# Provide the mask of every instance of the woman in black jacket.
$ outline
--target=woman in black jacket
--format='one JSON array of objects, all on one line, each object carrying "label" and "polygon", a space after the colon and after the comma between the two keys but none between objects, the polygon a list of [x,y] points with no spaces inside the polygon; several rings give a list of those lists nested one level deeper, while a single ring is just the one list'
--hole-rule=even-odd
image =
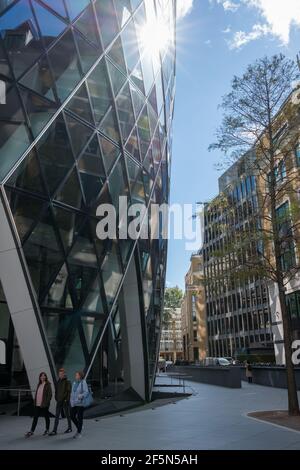
[{"label": "woman in black jacket", "polygon": [[52,396],[52,390],[51,385],[49,381],[45,372],[41,372],[39,376],[39,382],[36,390],[34,402],[34,415],[31,430],[25,434],[25,437],[31,437],[34,433],[38,420],[40,416],[44,416],[45,420],[46,428],[43,434],[45,436],[49,434],[50,420],[49,412],[49,408]]}]

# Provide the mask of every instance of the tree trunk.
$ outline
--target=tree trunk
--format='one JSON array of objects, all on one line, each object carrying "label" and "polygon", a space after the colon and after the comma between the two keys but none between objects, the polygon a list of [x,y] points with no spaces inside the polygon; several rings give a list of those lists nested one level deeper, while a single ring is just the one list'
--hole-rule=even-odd
[{"label": "tree trunk", "polygon": [[280,275],[278,280],[279,298],[280,302],[282,317],[284,341],[285,354],[286,366],[287,386],[288,390],[288,405],[289,415],[294,416],[299,415],[299,407],[294,367],[292,360],[292,338],[290,320],[286,305],[284,286],[282,279]]}]

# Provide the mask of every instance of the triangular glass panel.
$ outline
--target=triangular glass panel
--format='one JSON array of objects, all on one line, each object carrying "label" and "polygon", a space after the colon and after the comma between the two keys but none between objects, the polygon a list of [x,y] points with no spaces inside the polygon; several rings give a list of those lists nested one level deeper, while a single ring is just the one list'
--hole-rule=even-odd
[{"label": "triangular glass panel", "polygon": [[110,76],[112,81],[112,85],[115,97],[117,95],[124,84],[126,80],[126,76],[122,73],[108,60],[107,61]]},{"label": "triangular glass panel", "polygon": [[78,209],[80,209],[83,205],[83,200],[81,188],[80,186],[76,169],[74,168],[69,176],[63,186],[56,195],[54,199],[57,201]]},{"label": "triangular glass panel", "polygon": [[131,20],[122,32],[121,35],[122,44],[128,71],[129,75],[133,71],[138,62],[139,62],[140,58],[138,47],[136,47],[137,43],[138,43],[137,38],[135,27],[133,20]]},{"label": "triangular glass panel", "polygon": [[91,67],[99,58],[101,54],[100,50],[93,46],[89,43],[78,33],[74,31],[74,34],[75,38],[78,48],[81,60],[81,62],[84,73],[87,73],[88,71]]},{"label": "triangular glass panel", "polygon": [[57,110],[57,105],[51,101],[49,101],[34,93],[32,91],[26,90],[22,88],[20,91],[27,114],[30,120],[31,128],[34,137],[37,137],[40,132],[55,113]]},{"label": "triangular glass panel", "polygon": [[66,253],[70,249],[78,235],[80,229],[83,225],[84,221],[84,217],[80,213],[65,209],[55,205],[55,202],[53,205],[53,214],[55,221],[57,227],[59,231],[61,240],[64,246]]},{"label": "triangular glass panel", "polygon": [[36,153],[33,149],[21,163],[6,183],[6,185],[13,187],[40,194],[45,195],[44,185],[41,178],[41,173],[39,164]]},{"label": "triangular glass panel", "polygon": [[45,298],[42,304],[45,307],[57,308],[72,309],[73,305],[71,295],[69,289],[69,279],[68,281],[69,276],[66,264],[64,263],[62,267],[47,293]]},{"label": "triangular glass panel", "polygon": [[52,101],[55,101],[54,92],[55,85],[52,76],[47,58],[47,56],[43,56],[34,66],[19,82],[27,88],[28,88],[33,90],[39,94]]},{"label": "triangular glass panel", "polygon": [[9,202],[10,206],[14,219],[21,242],[26,238],[31,231],[33,227],[40,218],[47,205],[46,201],[36,198],[27,196],[23,193],[16,192],[12,190],[6,192],[9,197]]},{"label": "triangular glass panel", "polygon": [[92,201],[96,199],[100,192],[103,186],[105,180],[100,177],[95,175],[82,172],[80,172],[80,176],[83,189],[85,195],[86,205],[90,205]]},{"label": "triangular glass panel", "polygon": [[82,315],[81,318],[82,327],[84,332],[87,347],[89,352],[91,352],[95,345],[95,343],[98,339],[98,334],[99,336],[100,331],[104,324],[105,318],[104,314],[101,315],[97,314],[99,315],[89,316]]},{"label": "triangular glass panel", "polygon": [[122,28],[130,17],[131,15],[131,7],[130,0],[118,0],[118,3],[117,14],[119,22],[120,28]]},{"label": "triangular glass panel", "polygon": [[128,152],[135,158],[140,161],[140,153],[139,149],[138,138],[136,130],[136,128],[135,127],[125,147]]},{"label": "triangular glass panel", "polygon": [[96,133],[87,146],[78,163],[78,167],[80,172],[82,171],[88,173],[93,174],[102,178],[105,179],[105,172],[102,160],[100,147],[97,134]]},{"label": "triangular glass panel", "polygon": [[91,4],[83,13],[78,19],[75,23],[75,27],[90,41],[93,42],[98,48],[100,45],[100,40],[98,30],[95,19],[93,9]]},{"label": "triangular glass panel", "polygon": [[35,1],[32,1],[34,9],[38,22],[46,47],[48,48],[53,41],[67,28],[67,24],[65,23],[55,15],[52,15],[47,9],[43,7]]},{"label": "triangular glass panel", "polygon": [[93,130],[86,126],[67,114],[65,114],[67,124],[74,153],[75,157],[78,158],[78,157],[85,146],[91,137],[93,132]]},{"label": "triangular glass panel", "polygon": [[145,102],[145,98],[140,94],[136,88],[136,87],[131,84],[130,85],[132,100],[133,104],[136,118],[138,117],[142,109]]},{"label": "triangular glass panel", "polygon": [[112,107],[106,115],[99,127],[99,130],[116,142],[120,143],[120,136],[118,127],[118,123],[115,112]]},{"label": "triangular glass panel", "polygon": [[122,277],[122,269],[119,257],[119,251],[116,242],[110,240],[110,247],[105,260],[103,264],[101,272],[108,306],[111,307],[117,293]]},{"label": "triangular glass panel", "polygon": [[74,286],[78,301],[78,305],[82,304],[82,303],[89,293],[91,284],[93,283],[97,275],[97,270],[87,266],[87,261],[83,258],[87,257],[87,254],[78,250],[79,246],[75,244],[75,246],[71,252],[70,257],[76,255],[75,262],[70,258],[69,260],[69,269],[72,282]]},{"label": "triangular glass panel", "polygon": [[131,189],[131,196],[132,204],[141,204],[145,205],[145,191],[143,178],[142,173],[142,171],[140,171],[136,182]]},{"label": "triangular glass panel", "polygon": [[123,47],[120,38],[118,37],[114,42],[113,44],[107,53],[110,59],[126,74],[127,74],[127,72],[125,60],[123,51]]},{"label": "triangular glass panel", "polygon": [[97,276],[92,283],[89,288],[88,294],[82,306],[82,310],[84,311],[96,313],[100,314],[102,313],[103,315],[103,305],[101,296],[100,283],[101,282],[99,277],[97,274]]},{"label": "triangular glass panel", "polygon": [[88,78],[87,81],[88,88],[91,99],[91,102],[96,122],[99,123],[102,119],[110,106],[112,101],[111,91],[104,60],[101,60],[99,64],[95,68]]},{"label": "triangular glass panel", "polygon": [[131,75],[131,79],[140,90],[144,95],[145,93],[145,91],[143,81],[143,75],[140,62],[138,63]]},{"label": "triangular glass panel", "polygon": [[122,134],[123,138],[123,142],[126,142],[134,126],[135,120],[132,103],[129,85],[127,83],[123,88],[118,97],[116,103],[119,119]]},{"label": "triangular glass panel", "polygon": [[113,165],[117,159],[120,154],[120,150],[119,148],[104,137],[100,136],[100,139],[99,137],[102,152],[104,165],[106,170],[107,174],[109,173]]},{"label": "triangular glass panel", "polygon": [[11,78],[11,75],[9,66],[4,50],[1,38],[0,39],[0,75],[3,75],[9,78]]},{"label": "triangular glass panel", "polygon": [[59,247],[54,227],[54,223],[49,208],[46,213],[35,227],[31,234],[25,243],[23,249],[29,270],[31,275],[31,279],[36,290],[37,294],[43,293],[52,277],[58,272],[63,262],[64,256]]},{"label": "triangular glass panel", "polygon": [[86,7],[89,3],[89,0],[66,0],[67,7],[71,20],[72,20],[80,14]]},{"label": "triangular glass panel", "polygon": [[67,105],[67,109],[78,115],[79,117],[94,125],[94,121],[89,100],[87,92],[85,82],[83,84]]},{"label": "triangular glass panel", "polygon": [[113,2],[110,0],[96,0],[94,4],[95,5],[96,13],[100,28],[102,38],[104,46],[107,47],[118,34],[118,24],[115,10]]},{"label": "triangular glass panel", "polygon": [[57,13],[61,15],[61,16],[65,18],[66,16],[66,12],[63,0],[43,0],[41,1]]},{"label": "triangular glass panel", "polygon": [[150,144],[151,139],[150,128],[149,120],[147,111],[147,107],[145,106],[142,112],[138,121],[138,132],[140,140],[140,147],[142,156],[142,160],[145,157]]},{"label": "triangular glass panel", "polygon": [[110,175],[109,180],[109,189],[113,204],[118,215],[119,209],[119,196],[128,196],[129,193],[127,180],[125,167],[123,157],[121,157],[116,164],[113,169]]},{"label": "triangular glass panel", "polygon": [[74,160],[68,136],[62,115],[59,115],[37,144],[38,153],[42,169],[49,189],[50,195],[55,191],[68,172],[74,164]]}]

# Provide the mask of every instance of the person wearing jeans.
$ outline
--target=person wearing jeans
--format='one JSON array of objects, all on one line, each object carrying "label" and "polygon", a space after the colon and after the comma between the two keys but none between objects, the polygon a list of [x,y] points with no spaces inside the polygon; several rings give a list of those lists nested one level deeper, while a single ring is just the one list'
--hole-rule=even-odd
[{"label": "person wearing jeans", "polygon": [[81,437],[83,421],[84,407],[83,400],[89,395],[89,390],[86,382],[84,379],[84,372],[78,371],[75,375],[75,380],[72,386],[71,396],[70,400],[71,408],[71,419],[76,427],[77,431],[73,437],[74,438],[79,438]]},{"label": "person wearing jeans", "polygon": [[66,375],[65,371],[62,367],[58,372],[59,379],[58,379],[55,390],[55,398],[57,403],[56,408],[55,420],[53,430],[49,435],[52,436],[57,435],[57,431],[59,420],[62,410],[63,410],[68,422],[68,427],[64,433],[68,433],[72,432],[72,428],[70,414],[70,404],[71,384]]},{"label": "person wearing jeans", "polygon": [[50,420],[49,412],[49,408],[52,396],[52,390],[50,382],[48,380],[46,373],[41,372],[39,376],[39,380],[35,395],[34,404],[34,415],[31,430],[25,434],[25,437],[31,437],[34,433],[40,416],[44,416],[45,420],[46,428],[43,434],[45,436],[49,434]]}]

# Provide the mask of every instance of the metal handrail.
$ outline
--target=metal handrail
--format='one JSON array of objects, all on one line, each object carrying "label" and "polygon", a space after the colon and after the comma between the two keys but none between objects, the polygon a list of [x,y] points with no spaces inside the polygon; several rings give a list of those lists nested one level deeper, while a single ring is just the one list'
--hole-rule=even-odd
[{"label": "metal handrail", "polygon": [[20,415],[21,395],[21,393],[26,392],[26,393],[30,392],[31,393],[36,391],[31,389],[17,388],[3,387],[1,388],[0,389],[0,393],[1,391],[12,392],[18,392],[18,399],[17,414],[18,418]]}]

